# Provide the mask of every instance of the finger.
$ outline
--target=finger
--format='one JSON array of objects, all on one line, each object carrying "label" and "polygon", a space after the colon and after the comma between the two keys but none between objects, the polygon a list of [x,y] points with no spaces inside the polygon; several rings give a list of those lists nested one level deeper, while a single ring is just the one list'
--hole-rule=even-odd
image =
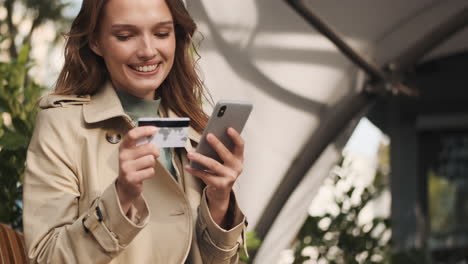
[{"label": "finger", "polygon": [[153,126],[144,126],[142,127],[137,127],[130,130],[125,136],[122,142],[121,147],[126,148],[134,147],[139,139],[146,137],[152,136],[153,135],[157,132],[157,128]]},{"label": "finger", "polygon": [[146,156],[139,159],[135,160],[126,161],[120,164],[120,166],[119,171],[120,171],[119,175],[124,176],[122,177],[126,179],[126,181],[130,181],[131,175],[132,175],[141,170],[145,170],[145,169],[154,167],[155,161],[154,157],[152,156]]},{"label": "finger", "polygon": [[147,155],[132,161],[127,162],[130,164],[128,165],[132,171],[136,171],[143,170],[149,168],[154,167],[156,162],[156,158],[152,155]]},{"label": "finger", "polygon": [[153,144],[151,143],[147,143],[135,147],[133,148],[121,150],[120,157],[121,161],[130,160],[135,160],[144,156],[148,155],[152,155],[156,158],[159,158],[160,154],[160,149]]},{"label": "finger", "polygon": [[205,171],[192,168],[188,166],[184,167],[186,171],[190,173],[192,175],[199,178],[207,185],[211,185],[215,186],[219,185],[219,181],[218,176],[211,173]]},{"label": "finger", "polygon": [[213,159],[205,156],[201,154],[194,152],[189,152],[187,155],[188,158],[193,161],[205,167],[209,170],[213,172],[213,174],[224,175],[228,173],[228,169],[224,165]]},{"label": "finger", "polygon": [[153,167],[151,167],[146,169],[138,171],[134,174],[135,180],[136,180],[141,183],[146,180],[155,176],[155,171]]},{"label": "finger", "polygon": [[217,153],[222,160],[226,163],[231,161],[234,158],[233,155],[230,150],[226,148],[226,147],[217,137],[210,133],[209,133],[206,138],[209,143]]},{"label": "finger", "polygon": [[235,129],[230,127],[227,131],[228,135],[230,136],[234,143],[234,148],[232,153],[242,161],[243,161],[244,155],[244,150],[245,142],[241,136]]}]

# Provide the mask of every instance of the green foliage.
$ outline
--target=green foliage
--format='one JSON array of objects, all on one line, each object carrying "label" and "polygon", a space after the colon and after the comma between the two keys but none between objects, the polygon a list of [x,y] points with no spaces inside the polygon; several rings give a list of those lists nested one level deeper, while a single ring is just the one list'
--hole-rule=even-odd
[{"label": "green foliage", "polygon": [[29,67],[28,63],[29,47],[25,46],[21,50],[17,57],[9,62],[0,62],[0,159],[0,202],[0,221],[9,224],[14,228],[20,230],[22,226],[21,216],[22,212],[21,199],[22,201],[22,179],[24,171],[27,147],[33,130],[33,126],[37,109],[37,101],[43,89],[42,87],[27,78],[27,74]]},{"label": "green foliage", "polygon": [[[48,22],[52,22],[58,30],[64,29],[62,27],[70,22],[68,18],[64,16],[64,11],[70,4],[61,0],[4,0],[2,6],[0,6],[0,10],[6,12],[6,18],[0,21],[0,41],[4,40],[8,40],[8,53],[10,58],[14,58],[18,57],[17,48],[31,44],[32,37],[36,29]],[[13,19],[14,15],[22,19]],[[22,28],[21,35],[17,28]]]},{"label": "green foliage", "polygon": [[[374,182],[362,190],[358,190],[353,184],[349,184],[348,173],[334,173],[330,184],[336,188],[335,201],[335,209],[333,213],[328,212],[320,216],[309,216],[300,231],[295,242],[294,263],[303,263],[308,260],[317,263],[348,264],[369,263],[390,263],[390,232],[389,228],[390,224],[389,219],[383,218],[374,218],[370,223],[362,224],[358,224],[358,218],[363,209],[373,200],[380,196],[386,184],[385,175],[379,170],[376,175]],[[335,187],[339,185],[340,189]]]},{"label": "green foliage", "polygon": [[[35,82],[28,73],[31,67],[30,51],[32,36],[39,27],[49,22],[57,28],[67,24],[68,20],[62,13],[68,4],[61,0],[4,0],[0,6],[0,11],[5,14],[5,19],[0,20],[0,54],[2,58],[9,58],[5,61],[0,62],[0,202],[0,222],[8,224],[18,230],[22,230],[22,182],[25,166],[26,152],[33,129],[34,122],[38,107],[37,102],[44,88]],[[13,19],[14,16],[21,19]],[[21,32],[17,29],[21,27]]]},{"label": "green foliage", "polygon": [[428,184],[429,192],[428,190],[430,220],[430,230],[436,235],[442,235],[455,231],[457,224],[455,203],[457,190],[456,184],[445,177],[441,177],[433,170],[428,170]]},{"label": "green foliage", "polygon": [[[253,232],[247,232],[246,235],[247,247],[247,251],[250,253],[259,248],[261,244],[261,242],[259,238],[257,236],[256,232],[252,231]],[[247,257],[243,250],[241,250],[240,255],[240,260],[243,262],[248,263],[249,259],[248,255]]]}]

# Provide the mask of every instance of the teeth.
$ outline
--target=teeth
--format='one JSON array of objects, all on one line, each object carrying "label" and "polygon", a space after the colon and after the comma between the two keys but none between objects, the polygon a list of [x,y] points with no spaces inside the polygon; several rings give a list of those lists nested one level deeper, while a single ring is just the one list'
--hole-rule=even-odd
[{"label": "teeth", "polygon": [[157,67],[159,65],[151,65],[149,66],[144,66],[132,67],[136,70],[140,72],[149,72],[154,71]]}]

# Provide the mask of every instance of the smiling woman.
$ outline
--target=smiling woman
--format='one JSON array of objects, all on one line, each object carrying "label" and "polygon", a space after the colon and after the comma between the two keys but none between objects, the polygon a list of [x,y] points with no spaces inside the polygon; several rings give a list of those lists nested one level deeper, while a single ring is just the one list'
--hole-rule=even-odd
[{"label": "smiling woman", "polygon": [[[197,28],[181,0],[84,0],[80,12],[72,24],[65,49],[65,63],[57,82],[55,93],[42,98],[34,132],[28,151],[24,188],[24,228],[28,257],[34,263],[237,263],[239,249],[244,246],[242,235],[246,227],[244,215],[238,207],[232,187],[242,171],[244,143],[240,135],[233,129],[227,130],[235,145],[231,153],[214,135],[209,142],[224,160],[220,162],[193,152],[208,119],[201,106],[204,89],[195,69],[195,63],[189,52],[192,47],[191,37]],[[136,144],[142,139],[157,133],[153,127],[135,127],[136,118],[143,117],[190,117],[189,137],[184,148],[161,148],[150,143]],[[212,170],[207,171],[185,168],[191,159]]]},{"label": "smiling woman", "polygon": [[98,28],[99,34],[91,42],[90,48],[97,54],[102,57],[111,76],[116,76],[111,80],[115,88],[150,100],[154,98],[155,87],[159,87],[171,70],[174,60],[176,42],[173,19],[168,6],[162,1],[142,1],[140,5],[132,1],[110,1],[103,11],[103,18]]}]

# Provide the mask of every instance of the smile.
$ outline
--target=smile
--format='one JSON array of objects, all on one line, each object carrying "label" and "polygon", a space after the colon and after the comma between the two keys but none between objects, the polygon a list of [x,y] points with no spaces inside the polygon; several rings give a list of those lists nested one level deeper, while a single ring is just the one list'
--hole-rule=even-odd
[{"label": "smile", "polygon": [[151,72],[157,69],[159,65],[160,64],[154,64],[156,65],[139,66],[129,66],[133,69],[139,72]]}]

